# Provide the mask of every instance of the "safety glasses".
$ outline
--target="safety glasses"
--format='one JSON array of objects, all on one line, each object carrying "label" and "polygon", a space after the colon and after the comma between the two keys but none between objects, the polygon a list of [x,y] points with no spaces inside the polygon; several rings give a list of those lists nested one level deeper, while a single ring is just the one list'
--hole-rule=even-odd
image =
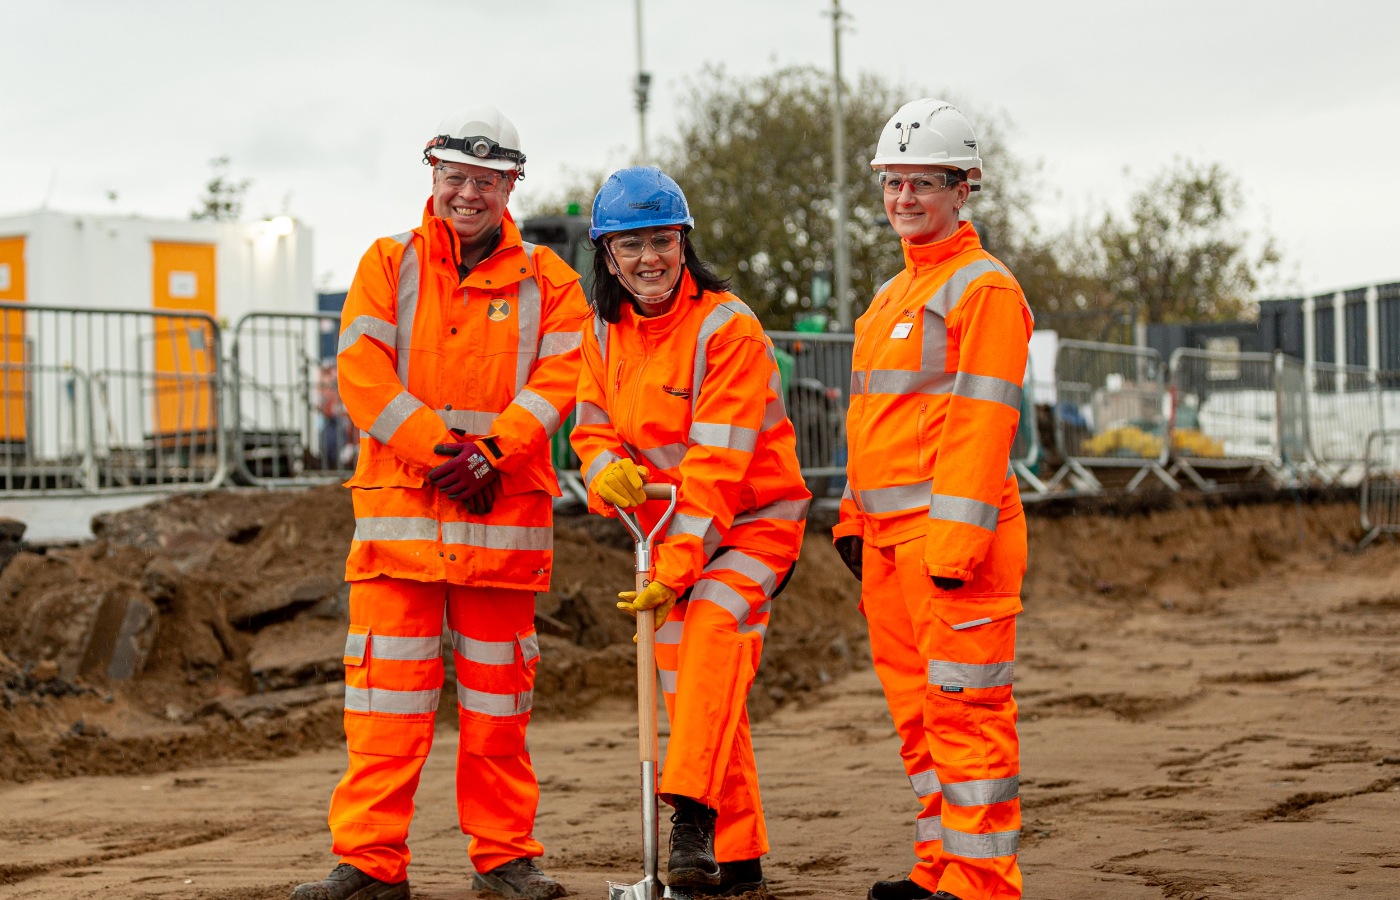
[{"label": "safety glasses", "polygon": [[899,194],[907,183],[915,195],[925,195],[956,184],[962,180],[957,172],[939,171],[919,173],[898,173],[881,171],[876,178],[885,194]]},{"label": "safety glasses", "polygon": [[679,233],[671,229],[654,233],[648,240],[632,235],[619,237],[611,241],[609,246],[617,258],[630,260],[640,258],[648,245],[657,255],[665,255],[678,247],[681,240]]},{"label": "safety glasses", "polygon": [[493,172],[469,173],[440,164],[437,168],[439,173],[440,181],[456,190],[464,189],[470,181],[478,193],[485,193],[498,190],[503,183],[509,179],[509,174],[504,172]]}]

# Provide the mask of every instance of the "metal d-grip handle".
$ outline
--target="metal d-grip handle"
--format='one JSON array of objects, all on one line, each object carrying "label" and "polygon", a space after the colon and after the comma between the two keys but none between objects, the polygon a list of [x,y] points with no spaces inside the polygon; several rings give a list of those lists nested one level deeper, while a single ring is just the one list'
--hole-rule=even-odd
[{"label": "metal d-grip handle", "polygon": [[[666,484],[644,484],[643,489],[644,496],[648,499],[669,499],[670,503],[666,512],[657,522],[649,534],[644,535],[636,516],[618,507],[618,517],[633,536],[636,550],[636,572],[641,576],[649,575],[651,546],[656,537],[669,521],[674,513],[677,502],[677,493],[674,485]],[[637,588],[640,592],[643,586],[639,581]]]}]

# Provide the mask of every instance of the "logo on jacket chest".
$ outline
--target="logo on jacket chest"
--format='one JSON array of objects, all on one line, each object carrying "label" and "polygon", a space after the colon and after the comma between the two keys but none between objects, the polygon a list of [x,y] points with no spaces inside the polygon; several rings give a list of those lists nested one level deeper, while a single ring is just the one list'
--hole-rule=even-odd
[{"label": "logo on jacket chest", "polygon": [[691,399],[692,393],[692,388],[675,387],[663,383],[662,390],[671,396],[686,400]]},{"label": "logo on jacket chest", "polygon": [[487,316],[490,321],[497,322],[505,320],[509,316],[511,308],[507,299],[502,298],[500,299],[493,299],[489,301]]}]

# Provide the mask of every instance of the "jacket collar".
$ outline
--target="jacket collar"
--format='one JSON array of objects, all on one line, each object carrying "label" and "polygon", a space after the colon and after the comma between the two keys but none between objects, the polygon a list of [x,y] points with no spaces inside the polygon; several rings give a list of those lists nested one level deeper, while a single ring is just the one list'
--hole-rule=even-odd
[{"label": "jacket collar", "polygon": [[936,267],[961,254],[981,249],[980,240],[970,222],[962,221],[952,235],[939,241],[922,244],[912,244],[902,239],[902,245],[907,269],[916,272]]},{"label": "jacket collar", "polygon": [[683,268],[675,299],[670,309],[664,314],[653,317],[644,317],[637,312],[634,303],[629,300],[624,303],[621,310],[622,322],[629,324],[640,333],[647,336],[659,336],[669,332],[686,319],[691,312],[703,304],[704,298],[696,299],[697,286],[688,269]]},{"label": "jacket collar", "polygon": [[[465,286],[487,289],[498,288],[535,275],[533,260],[524,251],[521,234],[508,208],[504,213],[500,227],[500,236],[494,251],[474,267],[462,282]],[[429,258],[445,260],[454,276],[461,261],[459,238],[449,220],[433,215],[433,201],[430,196],[425,205],[421,231],[428,243]]]}]

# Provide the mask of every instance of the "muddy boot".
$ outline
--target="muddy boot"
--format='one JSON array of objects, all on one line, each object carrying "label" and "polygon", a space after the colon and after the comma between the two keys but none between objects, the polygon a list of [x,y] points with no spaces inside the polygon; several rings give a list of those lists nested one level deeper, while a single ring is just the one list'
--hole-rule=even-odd
[{"label": "muddy boot", "polygon": [[517,858],[486,873],[474,873],[473,888],[477,890],[491,890],[511,900],[550,900],[564,896],[567,892],[562,884],[544,875],[531,858]]},{"label": "muddy boot", "polygon": [[752,891],[767,892],[766,881],[762,873],[760,859],[756,858],[751,860],[719,863],[720,881],[718,886],[698,889],[695,893],[709,896],[736,896]]},{"label": "muddy boot", "polygon": [[378,880],[349,864],[342,863],[336,866],[323,881],[301,884],[291,891],[290,900],[410,900],[410,887],[407,879],[397,884],[390,884]]},{"label": "muddy boot", "polygon": [[[869,890],[867,896],[868,900],[927,900],[931,900],[935,897],[934,893],[908,879],[896,881],[877,881]],[[944,895],[937,900],[944,900],[948,895]]]},{"label": "muddy boot", "polygon": [[690,798],[676,795],[674,801],[676,810],[671,819],[673,826],[670,841],[671,851],[668,864],[667,885],[671,887],[714,887],[720,885],[721,875],[720,868],[714,857],[714,840],[717,812]]}]

